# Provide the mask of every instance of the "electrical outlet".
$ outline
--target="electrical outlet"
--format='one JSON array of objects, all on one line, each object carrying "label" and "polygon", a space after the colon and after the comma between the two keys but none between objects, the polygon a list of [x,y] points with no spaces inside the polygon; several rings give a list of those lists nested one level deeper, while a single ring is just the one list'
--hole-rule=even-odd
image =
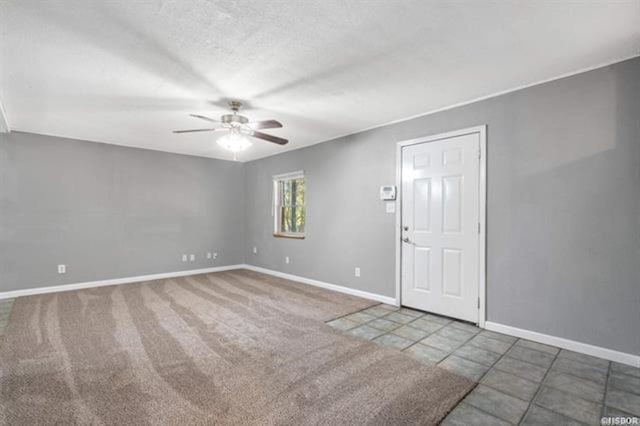
[{"label": "electrical outlet", "polygon": [[360,277],[361,273],[361,271],[359,267],[355,267],[355,277]]},{"label": "electrical outlet", "polygon": [[187,261],[187,254],[183,254],[182,257],[182,261],[185,262]]},{"label": "electrical outlet", "polygon": [[256,254],[257,254],[258,250],[257,247],[254,246],[253,249],[253,253]]},{"label": "electrical outlet", "polygon": [[58,274],[65,274],[66,272],[66,265],[64,264],[59,264],[58,267]]},{"label": "electrical outlet", "polygon": [[190,254],[190,258],[188,259],[192,262],[195,261],[195,256],[194,254]]},{"label": "electrical outlet", "polygon": [[290,264],[290,260],[289,256],[286,256],[285,258],[285,262],[286,264]]},{"label": "electrical outlet", "polygon": [[213,254],[213,259],[217,259],[218,255],[217,251],[216,253],[215,251]]}]

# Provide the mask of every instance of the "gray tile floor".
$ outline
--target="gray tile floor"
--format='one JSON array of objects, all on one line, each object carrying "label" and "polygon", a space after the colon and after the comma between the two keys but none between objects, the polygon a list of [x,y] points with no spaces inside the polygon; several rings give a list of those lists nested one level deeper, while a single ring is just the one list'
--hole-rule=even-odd
[{"label": "gray tile floor", "polygon": [[403,351],[428,365],[436,365],[479,382],[478,386],[443,420],[443,425],[506,425],[511,424],[534,425],[599,425],[603,416],[640,417],[640,369],[577,353],[481,329],[470,324],[414,310],[386,305],[379,305],[327,322],[330,326],[364,339]]}]

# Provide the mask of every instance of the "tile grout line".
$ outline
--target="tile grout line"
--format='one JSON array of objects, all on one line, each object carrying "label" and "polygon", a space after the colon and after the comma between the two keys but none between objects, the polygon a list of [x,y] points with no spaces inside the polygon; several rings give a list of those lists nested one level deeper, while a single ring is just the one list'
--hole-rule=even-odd
[{"label": "tile grout line", "polygon": [[[481,383],[481,381],[488,372],[492,370],[497,363],[506,356],[506,355],[517,342],[522,339],[517,338],[513,341],[509,347],[487,370],[478,380],[475,388],[480,385],[486,386],[496,391],[512,397],[517,399],[521,399],[505,393],[488,385]],[[456,405],[452,410],[452,411],[460,405],[465,404],[481,412],[490,416],[498,419],[505,422],[512,423],[492,413],[490,413],[474,405],[465,402],[466,397],[461,400]],[[495,353],[495,352],[487,350],[487,351]],[[522,417],[524,419],[524,413]],[[492,340],[497,340],[496,338]],[[491,337],[486,337],[489,338]],[[526,415],[526,410],[525,413]]]},{"label": "tile grout line", "polygon": [[[437,363],[435,364],[436,366],[450,358],[450,356],[454,354],[454,352],[461,348],[463,346],[470,342],[470,341],[481,333],[482,329],[480,329],[480,331],[476,333],[468,339],[466,340],[458,346],[453,350],[449,352],[449,354],[442,359]],[[461,357],[460,358],[467,360],[467,358]],[[490,369],[493,365],[489,367]],[[485,375],[483,374],[482,378]],[[477,361],[472,361],[475,362]]]},{"label": "tile grout line", "polygon": [[[522,423],[526,418],[530,412],[533,405],[545,384],[548,377],[553,368],[557,361],[562,350],[558,348],[558,352],[556,353],[552,362],[548,368],[536,391],[531,399],[527,408],[523,414],[518,424],[522,424]],[[556,411],[550,410],[554,412]]]},{"label": "tile grout line", "polygon": [[[392,313],[398,312],[402,308],[397,308],[393,310],[388,310],[388,313],[379,317],[369,314],[368,315],[374,317],[374,319],[366,321],[362,323],[358,323],[353,327],[342,331],[347,332],[351,330],[370,323],[378,319],[386,317]],[[345,318],[351,315],[359,313],[366,313],[363,311],[382,305],[386,305],[383,303],[378,303],[378,304],[367,307],[356,311],[350,312],[344,315],[330,319],[331,320],[324,321],[325,324],[341,319]],[[401,325],[405,325],[391,320],[387,320]],[[384,334],[387,334],[386,330]],[[384,309],[383,307],[379,309]],[[379,331],[384,331],[383,329]]]},{"label": "tile grout line", "polygon": [[[443,325],[443,326],[432,332],[427,334],[426,336],[412,343],[412,344],[401,350],[401,352],[403,352],[415,346],[421,342],[423,340],[429,337],[439,331],[447,325]],[[421,344],[424,346],[428,346],[427,347],[436,349],[440,350],[442,349],[436,348],[425,344]],[[387,333],[392,333],[393,331],[393,330],[389,332]],[[407,324],[408,325],[411,323]]]},{"label": "tile grout line", "polygon": [[[543,379],[540,383],[537,391],[530,403],[530,406],[533,405],[533,403],[543,385],[546,385],[547,376],[550,374],[560,355],[565,350],[557,347],[558,351],[554,358]],[[603,411],[608,390],[608,385],[612,362],[609,360],[607,371],[607,377],[605,382],[605,386],[603,404]],[[573,378],[596,384],[597,382],[571,373],[571,372],[562,371],[561,374],[569,376]],[[573,420],[578,420],[549,408],[543,407],[546,409],[553,412],[570,418]],[[521,361],[531,365],[537,365],[527,361],[521,360]],[[562,390],[550,385],[550,388],[557,390]],[[531,406],[527,408],[525,415],[530,411]],[[532,348],[528,348],[539,352],[546,353]],[[591,400],[586,401],[597,402]],[[582,398],[579,395],[578,398]]]},{"label": "tile grout line", "polygon": [[[479,329],[479,331],[464,341],[452,351],[446,351],[426,344],[422,344],[421,341],[440,331],[445,327],[455,323],[457,320],[447,319],[448,323],[442,324],[438,323],[425,318],[428,315],[434,315],[440,318],[446,318],[437,315],[422,311],[414,310],[414,311],[423,313],[418,317],[413,317],[413,319],[407,323],[399,323],[390,319],[386,319],[386,317],[393,313],[398,313],[402,314],[402,312],[398,312],[403,308],[401,307],[394,310],[389,310],[389,313],[357,325],[351,329],[345,330],[346,332],[370,323],[379,319],[383,319],[400,325],[397,328],[389,331],[379,329],[373,326],[369,326],[384,333],[370,340],[371,341],[392,333],[393,336],[402,338],[406,340],[413,340],[394,333],[395,330],[404,326],[408,326],[424,332],[425,330],[411,326],[411,324],[420,319],[440,325],[439,328],[429,333],[420,339],[414,341],[408,346],[402,349],[399,349],[400,353],[420,343],[424,346],[446,352],[450,352],[446,356],[437,363],[433,363],[436,365],[449,357],[455,351],[466,344],[480,333],[484,329]],[[342,317],[364,311],[371,308],[371,307],[353,312]],[[380,304],[372,306],[372,307],[381,305]],[[466,360],[468,358],[460,357]]]},{"label": "tile grout line", "polygon": [[[389,331],[379,329],[373,326],[368,326],[384,333],[368,341],[374,341],[374,340],[389,334],[407,340],[413,340],[393,333],[393,331],[404,326],[408,326],[412,323],[419,319],[424,319],[427,321],[431,321],[425,318],[426,315],[431,314],[426,312],[413,310],[417,312],[422,312],[420,316],[416,317],[412,317],[413,319],[407,323],[401,323],[385,318],[394,313],[399,313],[403,315],[410,316],[399,312],[402,308],[402,307],[392,310],[388,310],[388,313],[384,315],[362,323],[358,324],[352,328],[343,331],[347,332],[354,329],[368,324],[379,319],[385,319],[399,325],[396,329]],[[424,339],[439,331],[446,326],[452,324],[455,320],[448,320],[449,322],[445,324],[434,323],[442,326],[417,341],[414,341],[408,346],[398,351],[402,352],[417,344]],[[371,308],[381,305],[381,303],[360,310],[352,312],[340,317],[327,321],[326,323],[357,313],[359,313]],[[426,331],[413,327],[411,328],[421,331]],[[469,340],[475,336],[474,334]]]},{"label": "tile grout line", "polygon": [[[401,325],[400,326],[390,331],[386,331],[381,335],[375,338],[377,339],[384,336],[390,334],[394,334],[392,335],[408,340],[412,340],[401,336],[400,336],[392,332],[404,326],[412,327],[409,325],[419,319],[423,319],[427,315],[423,313],[420,317],[416,317],[411,321],[407,323],[401,324],[403,323],[396,323]],[[437,332],[447,325],[451,323],[451,320],[450,322],[442,326],[438,329],[428,334],[421,339],[415,341],[408,346],[398,351],[402,352],[412,347],[433,334]],[[383,319],[390,314],[385,315],[376,319]],[[395,321],[388,319],[387,321],[395,322]],[[417,329],[416,330],[424,331],[426,330]],[[398,312],[397,310],[392,312]],[[371,320],[370,322],[375,321]]]},{"label": "tile grout line", "polygon": [[[362,312],[366,310],[383,304],[384,303],[379,303],[374,305],[355,311],[327,320],[325,323],[326,324],[333,321],[347,317],[347,316]],[[397,312],[395,311],[389,311],[390,313],[393,312]],[[364,323],[363,324],[359,324],[359,325],[363,325]],[[366,322],[371,322],[369,321],[368,321]]]},{"label": "tile grout line", "polygon": [[[500,361],[507,356],[508,352],[513,348],[520,339],[518,338],[513,341],[509,347],[487,370],[478,380],[478,384],[480,384],[480,382],[486,375],[491,369],[493,369],[496,364]],[[484,385],[490,387],[494,389],[493,387],[486,385]],[[503,370],[498,370],[501,371]]]},{"label": "tile grout line", "polygon": [[[444,361],[447,358],[456,350],[465,344],[479,333],[479,332],[475,334],[468,339],[464,341],[461,345],[457,347],[452,351],[446,351],[427,344],[421,343],[423,340],[440,331],[447,326],[453,324],[456,320],[449,320],[449,322],[445,324],[441,324],[428,319],[424,318],[428,313],[426,313],[421,316],[416,318],[408,323],[400,325],[403,326],[408,326],[419,319],[423,319],[429,322],[440,325],[439,328],[429,333],[422,338],[415,341],[410,345],[399,351],[403,352],[412,347],[418,344],[434,349],[440,350],[444,352],[448,352],[450,353],[438,362]],[[396,336],[403,337],[393,333],[396,329],[389,331],[384,334],[393,334]],[[425,330],[420,329],[412,327],[416,329],[424,332]],[[455,340],[453,339],[447,338],[450,340]],[[433,364],[437,365],[438,363]]]},{"label": "tile grout line", "polygon": [[[394,310],[388,310],[387,314],[377,317],[370,314],[366,314],[375,318],[361,323],[357,323],[354,327],[343,331],[347,332],[354,329],[368,324],[379,319],[383,319],[389,315],[393,313],[397,313],[400,308]],[[371,308],[376,307],[382,304],[381,302],[380,304],[368,307],[357,311],[351,312],[342,316],[326,321],[325,320],[325,324],[341,319],[354,314],[361,313]],[[413,320],[408,323],[404,324],[388,319],[386,320],[394,323],[400,326],[396,328],[399,328],[410,323],[415,321],[416,319],[423,318],[424,314],[419,317],[414,318]],[[390,332],[376,328],[377,327],[369,326],[375,329],[384,332],[380,337],[385,334],[389,334]]]},{"label": "tile grout line", "polygon": [[[571,372],[566,371],[562,371],[559,373],[569,376],[573,378],[592,383],[593,384],[599,384],[595,381],[581,376],[576,375]],[[558,358],[562,351],[570,351],[565,349],[564,349],[553,346],[551,346],[559,350],[555,357],[551,365],[555,364],[555,358]],[[607,381],[605,381],[605,386],[608,380],[609,374],[609,369],[612,362],[598,357],[593,357],[607,361],[609,366],[607,370]],[[530,362],[525,360],[518,360],[526,363],[530,365],[541,367],[541,366]],[[526,348],[536,351],[536,352],[548,354],[548,352],[541,351],[531,348]],[[595,365],[591,365],[593,368],[599,368]],[[562,390],[555,387],[551,386],[553,389]],[[580,362],[574,360],[568,359],[569,361]],[[590,401],[595,402],[597,401],[587,400]],[[523,340],[522,338],[518,340]]]}]

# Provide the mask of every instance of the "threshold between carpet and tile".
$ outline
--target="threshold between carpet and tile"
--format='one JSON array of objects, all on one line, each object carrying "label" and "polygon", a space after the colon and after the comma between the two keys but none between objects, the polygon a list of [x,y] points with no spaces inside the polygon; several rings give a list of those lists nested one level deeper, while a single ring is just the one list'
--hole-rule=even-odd
[{"label": "threshold between carpet and tile", "polygon": [[474,382],[444,369],[423,364],[404,353],[344,333],[326,325],[326,321],[374,306],[375,302],[250,271],[238,270],[16,298],[0,351],[0,419],[9,424],[60,423],[153,424],[200,423],[233,424],[346,424],[363,423],[386,424],[437,424],[475,386]]}]

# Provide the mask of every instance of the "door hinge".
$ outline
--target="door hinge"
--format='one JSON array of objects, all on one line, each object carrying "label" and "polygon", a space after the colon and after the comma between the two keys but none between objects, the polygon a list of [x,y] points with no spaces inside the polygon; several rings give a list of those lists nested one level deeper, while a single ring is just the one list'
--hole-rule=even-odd
[{"label": "door hinge", "polygon": [[478,222],[478,234],[482,233],[481,232],[481,223]]},{"label": "door hinge", "polygon": [[477,301],[477,308],[480,309],[480,298],[478,298]]},{"label": "door hinge", "polygon": [[478,153],[478,159],[481,159],[481,150],[479,150]]}]

